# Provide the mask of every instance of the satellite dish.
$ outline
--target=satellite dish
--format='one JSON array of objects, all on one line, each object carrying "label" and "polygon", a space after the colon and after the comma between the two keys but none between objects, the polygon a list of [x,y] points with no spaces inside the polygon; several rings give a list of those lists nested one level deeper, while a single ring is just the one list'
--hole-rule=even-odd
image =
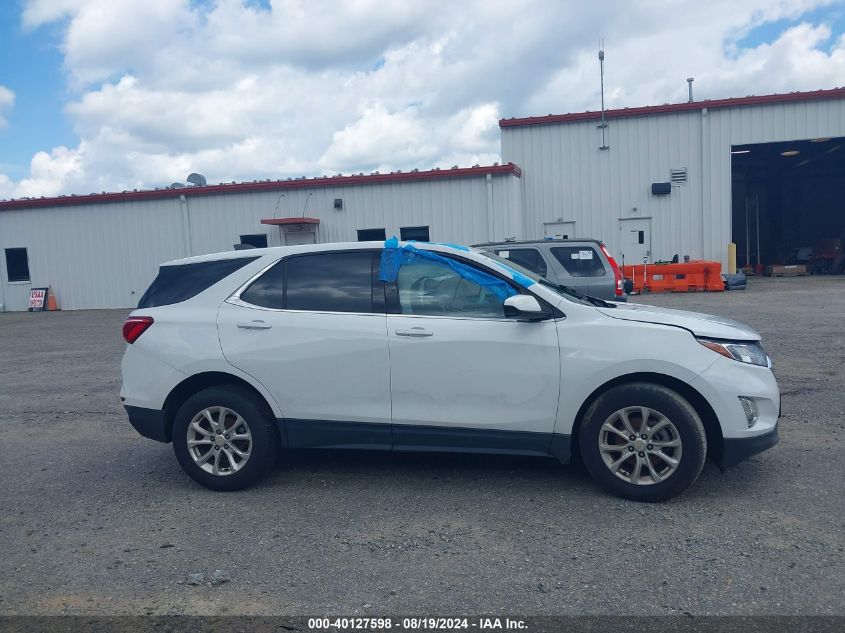
[{"label": "satellite dish", "polygon": [[186,187],[187,186],[183,183],[179,182],[174,182],[168,187],[171,189],[177,189]]},{"label": "satellite dish", "polygon": [[198,187],[203,187],[207,185],[206,178],[202,174],[196,173],[190,173],[187,178],[187,182],[192,184]]}]

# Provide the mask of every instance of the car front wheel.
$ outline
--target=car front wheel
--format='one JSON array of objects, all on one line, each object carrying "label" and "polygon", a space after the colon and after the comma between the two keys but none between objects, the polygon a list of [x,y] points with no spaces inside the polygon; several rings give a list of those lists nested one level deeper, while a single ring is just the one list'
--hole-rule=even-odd
[{"label": "car front wheel", "polygon": [[243,388],[235,386],[210,387],[190,397],[180,408],[174,420],[173,437],[174,452],[184,471],[198,483],[215,490],[227,491],[245,488],[266,475],[274,461],[278,443],[272,420],[253,394]]},{"label": "car front wheel", "polygon": [[692,406],[678,393],[661,385],[646,383],[632,383],[611,388],[600,396],[587,410],[579,433],[579,447],[583,461],[591,475],[606,489],[617,496],[636,501],[663,501],[683,492],[697,479],[703,467],[707,451],[706,436],[700,417]]}]

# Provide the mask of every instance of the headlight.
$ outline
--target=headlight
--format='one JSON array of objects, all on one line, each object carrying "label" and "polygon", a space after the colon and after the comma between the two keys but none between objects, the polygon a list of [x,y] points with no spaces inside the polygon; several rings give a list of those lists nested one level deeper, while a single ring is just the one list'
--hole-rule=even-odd
[{"label": "headlight", "polygon": [[716,352],[731,359],[742,362],[760,366],[769,367],[771,362],[759,342],[739,342],[723,341],[701,338],[695,339],[703,345]]}]

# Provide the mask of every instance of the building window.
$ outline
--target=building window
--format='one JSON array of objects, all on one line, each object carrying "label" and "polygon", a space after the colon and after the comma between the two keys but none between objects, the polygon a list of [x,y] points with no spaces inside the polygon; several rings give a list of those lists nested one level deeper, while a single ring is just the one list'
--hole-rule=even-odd
[{"label": "building window", "polygon": [[8,282],[30,282],[30,277],[27,249],[25,248],[6,248],[5,253]]},{"label": "building window", "polygon": [[384,228],[378,229],[361,229],[357,230],[357,237],[359,242],[370,241],[384,241],[386,238],[386,232]]},{"label": "building window", "polygon": [[252,246],[256,248],[266,248],[268,245],[267,234],[251,234],[247,235],[240,235],[240,243]]},{"label": "building window", "polygon": [[429,232],[429,226],[416,226],[414,227],[404,227],[400,228],[400,236],[403,241],[416,240],[414,241],[426,242],[430,241]]}]

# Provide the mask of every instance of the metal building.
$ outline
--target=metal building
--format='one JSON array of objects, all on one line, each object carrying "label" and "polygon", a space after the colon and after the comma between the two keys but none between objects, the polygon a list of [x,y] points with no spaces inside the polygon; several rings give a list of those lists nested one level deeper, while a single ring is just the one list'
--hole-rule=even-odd
[{"label": "metal building", "polygon": [[0,310],[27,310],[30,288],[51,286],[62,309],[117,308],[134,306],[155,275],[161,262],[193,255],[230,250],[241,242],[261,246],[380,239],[394,235],[404,238],[469,243],[522,235],[520,169],[512,164],[485,167],[225,184],[206,186],[0,201],[0,247],[6,252],[0,263]]},{"label": "metal building", "polygon": [[698,102],[605,111],[605,128],[598,112],[500,120],[504,165],[444,170],[296,179],[0,201],[0,310],[27,310],[30,288],[51,286],[63,309],[132,307],[155,275],[160,262],[197,254],[229,250],[236,244],[273,245],[380,239],[391,236],[463,243],[549,237],[588,237],[602,239],[617,258],[629,263],[668,260],[677,254],[726,262],[729,241],[737,243],[739,265],[752,267],[796,261],[827,261],[841,253],[845,223],[845,88]]},{"label": "metal building", "polygon": [[813,249],[826,240],[840,238],[845,228],[845,101],[845,88],[696,102],[605,111],[606,129],[602,129],[599,111],[501,120],[503,159],[521,166],[526,237],[601,237],[616,256],[630,263],[671,259],[675,254],[726,262],[728,242],[737,242],[739,265],[782,263],[790,258],[794,249]]}]

